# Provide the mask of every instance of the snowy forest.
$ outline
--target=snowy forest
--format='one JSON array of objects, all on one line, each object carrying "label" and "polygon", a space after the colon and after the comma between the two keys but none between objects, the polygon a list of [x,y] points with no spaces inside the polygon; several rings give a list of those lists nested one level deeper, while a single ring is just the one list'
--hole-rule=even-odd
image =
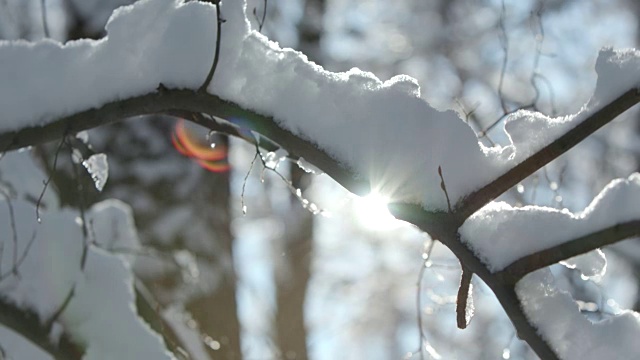
[{"label": "snowy forest", "polygon": [[386,360],[465,359],[636,359],[640,350],[640,112],[640,2],[631,0],[0,0],[0,359]]}]

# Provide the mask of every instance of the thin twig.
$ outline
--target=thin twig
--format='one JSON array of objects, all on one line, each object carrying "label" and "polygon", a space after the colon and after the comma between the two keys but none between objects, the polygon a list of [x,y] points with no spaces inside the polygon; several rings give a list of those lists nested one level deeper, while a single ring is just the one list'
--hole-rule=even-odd
[{"label": "thin twig", "polygon": [[504,21],[504,17],[506,12],[504,0],[503,1],[499,26],[501,30],[500,39],[505,55],[503,59],[498,88],[498,94],[503,112],[503,114],[486,128],[478,133],[479,139],[487,136],[490,131],[511,115],[521,110],[530,110],[539,111],[538,103],[540,98],[540,90],[536,84],[536,79],[542,80],[549,90],[549,100],[552,111],[552,115],[555,115],[554,92],[547,78],[538,72],[539,62],[542,55],[542,44],[544,40],[544,29],[542,21],[542,13],[544,9],[544,4],[540,3],[535,13],[539,34],[532,28],[533,35],[536,43],[536,50],[534,54],[533,69],[529,81],[534,91],[534,98],[527,104],[518,106],[512,110],[508,110],[504,96],[503,90],[508,62],[508,48],[509,44]]},{"label": "thin twig", "polygon": [[45,38],[49,38],[50,36],[47,18],[47,16],[46,3],[45,5],[46,0],[41,0],[41,12],[42,22]]},{"label": "thin twig", "polygon": [[441,166],[438,166],[438,173],[441,179],[441,183],[440,185],[446,197],[448,208],[448,209],[451,214],[452,210],[452,209],[449,196],[447,191],[445,181],[442,172]]},{"label": "thin twig", "polygon": [[274,167],[268,166],[259,149],[258,141],[256,141],[255,144],[256,153],[262,164],[263,168],[261,175],[261,179],[263,179],[264,173],[267,169],[268,170],[276,174],[285,184],[293,196],[297,197],[304,208],[313,214],[321,214],[325,212],[325,210],[319,208],[315,203],[311,202],[303,197],[300,190],[293,186],[292,182],[284,175],[277,170],[279,160]]},{"label": "thin twig", "polygon": [[66,130],[65,133],[62,137],[57,148],[56,152],[54,156],[53,167],[46,181],[43,182],[43,188],[41,193],[36,203],[36,219],[39,224],[42,220],[40,216],[40,208],[42,200],[49,185],[52,180],[54,172],[56,171],[58,158],[60,152],[65,141],[66,135]]},{"label": "thin twig", "polygon": [[261,34],[263,26],[265,22],[267,9],[267,0],[264,0],[262,19],[258,18],[257,11],[256,7],[254,7],[253,12],[253,14],[255,18],[258,23],[258,30]]},{"label": "thin twig", "polygon": [[537,28],[536,30],[531,24],[531,31],[533,35],[536,45],[536,50],[534,53],[533,67],[532,74],[529,81],[535,93],[533,100],[531,102],[533,108],[538,109],[537,103],[538,103],[540,96],[540,91],[537,86],[535,82],[536,79],[539,75],[538,71],[540,59],[542,54],[542,46],[544,39],[545,34],[543,25],[542,20],[542,13],[544,9],[544,3],[539,1],[536,11],[532,12],[532,16],[535,16]]},{"label": "thin twig", "polygon": [[4,273],[0,274],[0,281],[1,281],[10,276],[18,276],[19,274],[18,270],[28,254],[30,249],[36,238],[36,232],[34,231],[29,241],[26,246],[21,255],[17,260],[13,267],[8,271]]},{"label": "thin twig", "polygon": [[259,156],[260,156],[258,152],[256,152],[250,164],[250,166],[244,178],[241,193],[241,200],[242,212],[245,216],[247,211],[246,207],[244,194],[245,196],[245,190],[248,179],[256,161]]},{"label": "thin twig", "polygon": [[66,309],[75,294],[76,284],[74,283],[67,295],[62,303],[50,318],[44,323],[45,329],[51,329],[53,325],[58,319],[61,315]]},{"label": "thin twig", "polygon": [[224,21],[221,16],[220,7],[220,0],[215,0],[213,3],[216,9],[216,20],[217,28],[216,39],[216,43],[213,62],[210,70],[204,82],[198,90],[200,92],[206,92],[210,84],[213,80],[213,77],[217,67],[218,63],[221,44],[221,32],[222,24]]},{"label": "thin twig", "polygon": [[504,0],[502,0],[501,5],[501,13],[499,22],[500,34],[499,39],[504,51],[504,55],[501,69],[498,87],[498,94],[502,108],[505,113],[508,113],[508,111],[505,100],[503,94],[503,88],[504,80],[506,73],[508,62],[508,54],[509,42],[508,35],[506,31],[505,20],[506,13],[506,9]]}]

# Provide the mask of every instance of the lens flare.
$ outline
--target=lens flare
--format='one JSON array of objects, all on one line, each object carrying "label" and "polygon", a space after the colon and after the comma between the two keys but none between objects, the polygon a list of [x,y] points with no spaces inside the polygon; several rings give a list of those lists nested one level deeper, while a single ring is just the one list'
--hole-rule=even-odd
[{"label": "lens flare", "polygon": [[219,173],[230,171],[230,166],[227,160],[227,155],[228,151],[227,147],[222,145],[212,146],[197,140],[195,135],[186,128],[184,119],[177,122],[171,137],[172,144],[177,151],[183,155],[193,159],[203,168],[209,171]]}]

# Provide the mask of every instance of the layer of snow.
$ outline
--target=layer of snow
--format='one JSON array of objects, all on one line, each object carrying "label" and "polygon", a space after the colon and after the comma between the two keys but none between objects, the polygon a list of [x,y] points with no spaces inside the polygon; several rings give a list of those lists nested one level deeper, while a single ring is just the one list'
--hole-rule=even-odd
[{"label": "layer of snow", "polygon": [[593,323],[580,313],[578,306],[569,294],[558,289],[554,277],[549,269],[543,269],[528,275],[517,284],[516,290],[523,309],[528,319],[559,356],[562,360],[621,360],[636,359],[640,351],[640,344],[637,340],[640,335],[640,314],[630,311],[623,311],[605,320]]},{"label": "layer of snow", "polygon": [[[518,259],[536,252],[553,247],[562,243],[620,223],[640,219],[640,173],[634,173],[629,178],[613,180],[594,199],[588,207],[581,212],[575,214],[568,211],[545,207],[531,206],[516,208],[504,202],[492,202],[471,216],[460,229],[461,240],[466,243],[487,266],[493,272],[499,271]],[[598,276],[606,264],[596,254],[587,262],[585,257],[581,263],[585,276]],[[574,264],[575,260],[569,260],[569,264]]]},{"label": "layer of snow", "polygon": [[82,164],[86,169],[94,182],[94,185],[98,191],[102,191],[106,182],[108,178],[109,172],[109,168],[107,159],[107,155],[101,153],[99,154],[90,155],[89,159],[83,161]]},{"label": "layer of snow", "polygon": [[598,77],[595,92],[590,102],[590,106],[595,106],[607,103],[631,89],[637,89],[640,85],[640,78],[638,75],[638,69],[640,69],[640,51],[633,49],[626,49],[616,50],[609,48],[605,48],[600,51],[596,64],[596,70]]},{"label": "layer of snow", "polygon": [[[420,203],[427,209],[447,209],[447,204],[437,171],[441,165],[450,200],[454,202],[489,182],[533,152],[550,142],[596,109],[595,103],[576,115],[553,119],[529,112],[518,112],[505,125],[513,143],[503,147],[486,148],[480,144],[471,128],[452,111],[442,112],[436,110],[420,98],[420,88],[413,78],[401,75],[383,82],[370,73],[355,69],[342,73],[330,72],[311,62],[302,54],[290,49],[282,49],[262,35],[249,29],[244,1],[223,1],[221,9],[224,20],[219,64],[209,91],[242,106],[275,118],[279,125],[318,145],[336,159],[370,181],[373,188],[393,200]],[[170,88],[198,88],[204,80],[212,62],[216,35],[215,7],[208,3],[173,0],[142,0],[132,5],[115,10],[107,25],[108,36],[98,41],[80,40],[62,44],[49,40],[31,43],[21,41],[0,43],[0,83],[12,85],[0,90],[0,107],[4,111],[0,131],[42,124],[64,115],[99,106],[108,102],[153,92],[160,82]],[[597,68],[601,77],[597,94],[618,94],[635,84],[634,74],[638,74],[638,53],[602,51]],[[626,79],[619,83],[607,81],[608,77]],[[64,91],[50,91],[63,85]]]}]

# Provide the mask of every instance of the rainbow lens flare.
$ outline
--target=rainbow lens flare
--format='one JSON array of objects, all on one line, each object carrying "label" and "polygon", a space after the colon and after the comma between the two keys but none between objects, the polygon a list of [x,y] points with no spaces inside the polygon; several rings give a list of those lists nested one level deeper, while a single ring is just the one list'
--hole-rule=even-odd
[{"label": "rainbow lens flare", "polygon": [[230,170],[230,166],[227,159],[228,151],[227,147],[222,145],[212,146],[203,142],[198,140],[195,134],[187,129],[185,125],[185,120],[179,120],[176,124],[173,132],[171,136],[172,143],[176,150],[183,155],[191,158],[199,164],[203,168],[211,172],[222,173]]}]

